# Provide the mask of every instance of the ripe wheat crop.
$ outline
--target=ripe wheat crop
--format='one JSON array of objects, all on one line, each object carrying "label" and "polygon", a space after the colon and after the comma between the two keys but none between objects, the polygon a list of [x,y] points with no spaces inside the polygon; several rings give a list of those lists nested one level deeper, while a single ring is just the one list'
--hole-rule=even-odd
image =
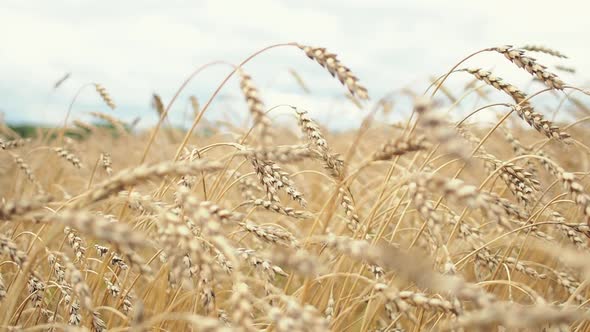
[{"label": "ripe wheat crop", "polygon": [[[20,137],[5,124],[0,127],[0,330],[46,331],[73,330],[112,331],[514,331],[590,331],[590,248],[590,197],[587,176],[590,169],[590,98],[585,88],[567,85],[572,72],[553,72],[532,56],[566,58],[560,51],[537,45],[491,47],[472,54],[471,61],[477,64],[479,52],[492,53],[516,71],[527,71],[536,82],[523,89],[495,76],[491,71],[462,67],[462,62],[425,80],[423,91],[399,90],[380,99],[370,99],[362,80],[326,48],[290,43],[266,47],[236,66],[208,100],[179,93],[168,101],[153,93],[152,102],[159,121],[152,129],[134,129],[118,118],[117,93],[100,84],[89,84],[104,102],[104,111],[90,114],[110,127],[82,121],[70,108],[64,125],[30,138]],[[295,54],[312,59],[308,65],[333,76],[364,118],[353,131],[333,132],[296,104],[281,110],[290,114],[289,125],[272,116],[277,108],[264,103],[264,89],[256,85],[256,75],[242,70],[247,62],[273,47],[290,47]],[[250,125],[242,128],[205,122],[211,103],[228,80],[237,80],[245,102],[242,111],[251,117]],[[171,128],[168,116],[182,97],[193,110],[188,130]],[[395,123],[382,122],[380,115],[396,113],[395,100],[411,96],[410,116]],[[303,76],[289,69],[303,89],[313,95]],[[539,95],[556,99],[551,110],[539,101]],[[469,111],[467,116],[455,117],[459,106]],[[447,83],[464,80],[465,89]],[[476,95],[477,105],[464,100]]]}]

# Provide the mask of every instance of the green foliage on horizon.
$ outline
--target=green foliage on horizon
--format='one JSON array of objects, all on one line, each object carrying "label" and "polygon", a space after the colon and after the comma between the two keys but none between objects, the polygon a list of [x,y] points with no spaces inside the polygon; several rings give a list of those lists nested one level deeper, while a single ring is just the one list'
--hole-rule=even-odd
[{"label": "green foliage on horizon", "polygon": [[[60,129],[56,126],[47,126],[31,124],[9,124],[8,127],[15,132],[22,138],[33,138],[46,135],[50,132],[52,138],[56,136],[56,129]],[[75,129],[67,129],[64,136],[70,137],[76,139],[84,139],[88,137],[89,131],[80,127]],[[106,129],[110,131],[112,135],[116,136],[117,134],[116,130],[111,124],[107,123],[102,123],[98,124],[92,124],[96,127]],[[127,125],[125,130],[129,131],[130,129]]]}]

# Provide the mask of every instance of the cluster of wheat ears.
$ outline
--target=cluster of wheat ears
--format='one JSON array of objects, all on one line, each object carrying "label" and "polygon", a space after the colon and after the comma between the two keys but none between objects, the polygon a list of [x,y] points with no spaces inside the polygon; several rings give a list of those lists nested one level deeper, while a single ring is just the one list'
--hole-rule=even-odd
[{"label": "cluster of wheat ears", "polygon": [[[202,108],[195,97],[189,97],[195,116],[188,131],[168,127],[167,114],[188,82],[208,66],[227,63],[215,62],[196,69],[166,105],[157,94],[152,103],[160,118],[156,127],[143,131],[130,131],[112,110],[92,115],[111,124],[110,128],[80,121],[69,111],[64,126],[24,139],[2,124],[0,228],[0,330],[193,331],[435,331],[512,330],[581,331],[589,329],[590,231],[590,197],[583,182],[590,163],[586,120],[590,120],[587,91],[568,85],[528,53],[543,52],[545,57],[564,57],[561,53],[541,46],[497,47],[479,50],[433,81],[425,92],[397,91],[372,103],[357,77],[328,50],[291,43],[263,48],[236,66]],[[278,46],[297,47],[343,84],[350,100],[367,109],[357,130],[337,134],[324,129],[303,108],[284,106],[298,126],[280,128],[251,77],[242,66],[262,52]],[[233,75],[239,80],[253,124],[246,128],[206,124],[203,117],[218,92]],[[484,52],[495,53],[532,75],[538,92],[528,94],[486,70],[461,67],[464,61]],[[394,99],[411,97],[411,116],[399,123],[378,123],[373,119],[392,110]],[[535,96],[553,96],[559,105],[542,112],[536,109]],[[89,84],[111,109],[117,108],[108,91],[100,84]],[[449,77],[463,76],[467,85],[459,92],[444,85]],[[459,106],[468,107],[471,113],[459,121],[450,120]],[[497,115],[494,124],[476,120],[483,113]],[[561,127],[550,118],[579,120]],[[464,99],[476,96],[476,106],[465,105]],[[195,128],[210,125],[207,136]],[[76,139],[65,133],[82,132]],[[572,71],[559,65],[555,70]]]}]

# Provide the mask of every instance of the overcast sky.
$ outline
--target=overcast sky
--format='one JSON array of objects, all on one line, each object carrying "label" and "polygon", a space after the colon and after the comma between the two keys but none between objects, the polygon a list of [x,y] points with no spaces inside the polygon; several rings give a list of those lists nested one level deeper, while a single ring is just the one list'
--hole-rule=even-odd
[{"label": "overcast sky", "polygon": [[[557,49],[571,57],[562,62],[540,55],[538,59],[549,64],[561,63],[578,69],[577,76],[559,75],[568,83],[583,84],[590,70],[588,5],[586,1],[325,1],[216,1],[81,1],[38,1],[0,0],[0,108],[9,122],[28,121],[58,123],[63,119],[70,101],[78,89],[86,83],[97,82],[105,86],[118,106],[114,114],[128,121],[140,115],[143,126],[151,124],[157,119],[150,107],[151,92],[158,92],[166,103],[188,74],[198,66],[216,59],[238,63],[253,52],[271,44],[292,41],[329,48],[360,78],[374,100],[387,92],[408,84],[420,89],[426,88],[428,76],[441,74],[466,55],[481,48],[506,44],[541,44]],[[345,90],[319,66],[311,61],[296,47],[273,49],[255,59],[245,67],[260,89],[266,105],[291,104],[310,109],[320,121],[337,126],[348,126],[357,122],[360,112],[342,97]],[[172,119],[179,124],[193,94],[203,103],[231,69],[225,65],[207,69],[193,81],[172,110]],[[207,117],[247,116],[247,110],[235,79],[223,89]],[[527,85],[531,78],[496,53],[474,58],[468,65],[488,68],[515,84]],[[91,88],[83,91],[74,108],[73,118],[84,118],[87,111],[108,111]],[[312,91],[307,95],[300,89],[288,71],[289,67],[296,69]],[[53,84],[67,72],[72,77],[54,92]],[[450,84],[463,84],[471,79],[459,73]]]}]

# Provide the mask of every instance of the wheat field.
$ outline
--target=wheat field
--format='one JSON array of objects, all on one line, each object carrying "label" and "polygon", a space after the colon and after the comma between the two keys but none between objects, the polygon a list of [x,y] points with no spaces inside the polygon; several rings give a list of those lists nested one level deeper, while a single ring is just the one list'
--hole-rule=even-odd
[{"label": "wheat field", "polygon": [[[559,77],[572,68],[545,66],[533,57],[566,57],[558,51],[542,46],[498,46],[478,51],[467,57],[476,63],[480,53],[490,53],[511,64],[512,70],[530,74],[533,81],[526,92],[484,69],[491,65],[482,61],[481,68],[465,68],[462,61],[440,72],[419,91],[405,89],[380,98],[370,97],[359,78],[327,49],[291,43],[269,46],[244,59],[218,86],[214,94],[203,100],[183,95],[185,83],[168,102],[155,93],[152,104],[160,119],[156,126],[141,131],[118,119],[117,99],[105,86],[93,83],[82,88],[102,97],[105,109],[93,113],[96,122],[84,122],[76,117],[74,97],[63,126],[22,138],[5,124],[1,126],[0,279],[0,327],[7,331],[190,331],[589,331],[590,205],[586,176],[590,168],[588,122],[590,118],[590,98],[584,87],[571,86]],[[248,61],[275,47],[286,47],[318,64],[341,83],[350,101],[360,106],[363,119],[354,130],[336,132],[322,126],[307,111],[295,105],[281,107],[292,127],[274,119],[275,108],[264,104],[264,90],[257,88],[255,75],[246,74]],[[245,128],[205,121],[215,98],[228,80],[238,80],[251,121]],[[172,105],[185,97],[193,107],[188,131],[174,128],[167,121]],[[388,124],[375,118],[398,111],[393,102],[398,98],[410,98],[409,117]],[[450,77],[464,79],[462,89],[445,84]],[[470,110],[466,116],[452,117],[459,106]],[[552,109],[538,101],[540,97],[554,101]],[[306,78],[292,72],[304,89]],[[477,104],[465,103],[466,98],[476,96]],[[188,77],[187,83],[199,74],[202,67]]]}]

